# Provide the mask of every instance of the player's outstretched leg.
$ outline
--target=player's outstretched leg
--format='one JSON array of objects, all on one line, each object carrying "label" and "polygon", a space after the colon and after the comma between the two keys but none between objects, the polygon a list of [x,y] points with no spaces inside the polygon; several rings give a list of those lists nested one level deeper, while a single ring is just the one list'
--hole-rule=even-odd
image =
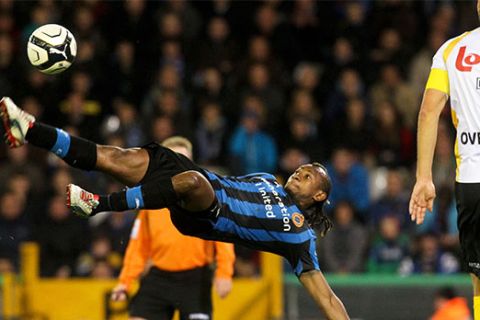
[{"label": "player's outstretched leg", "polygon": [[112,146],[97,145],[90,141],[78,137],[70,136],[67,132],[36,121],[34,117],[16,106],[14,102],[8,97],[4,97],[0,102],[0,112],[1,124],[5,132],[4,135],[6,143],[12,148],[24,145],[27,141],[33,145],[46,149],[54,153],[70,165],[83,170],[98,170],[111,175],[121,182],[129,186],[137,184],[144,176],[148,167],[149,159],[148,153],[144,149],[138,148],[124,149]]}]

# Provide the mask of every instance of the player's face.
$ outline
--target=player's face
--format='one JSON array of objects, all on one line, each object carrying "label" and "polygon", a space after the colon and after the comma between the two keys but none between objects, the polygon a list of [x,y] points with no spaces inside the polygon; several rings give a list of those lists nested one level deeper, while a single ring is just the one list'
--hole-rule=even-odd
[{"label": "player's face", "polygon": [[290,193],[301,206],[309,207],[313,202],[325,200],[327,194],[321,189],[321,185],[322,180],[326,174],[321,168],[308,164],[300,167],[290,176],[285,185],[285,189]]}]

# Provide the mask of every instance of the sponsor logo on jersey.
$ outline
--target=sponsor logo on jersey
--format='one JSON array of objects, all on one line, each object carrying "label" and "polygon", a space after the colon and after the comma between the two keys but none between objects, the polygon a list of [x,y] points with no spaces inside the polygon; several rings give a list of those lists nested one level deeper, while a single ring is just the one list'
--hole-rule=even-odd
[{"label": "sponsor logo on jersey", "polygon": [[466,46],[465,46],[460,47],[456,60],[455,65],[455,66],[459,71],[464,72],[469,72],[472,70],[472,66],[476,65],[480,63],[480,55],[473,53],[466,55]]},{"label": "sponsor logo on jersey", "polygon": [[[277,183],[273,184],[267,180],[263,178],[257,178],[261,181],[255,184],[258,188],[263,200],[266,216],[268,218],[272,218],[276,219],[281,218],[283,223],[283,231],[287,232],[291,230],[290,219],[290,215],[287,208],[284,204],[282,198],[276,190],[276,188],[281,186]],[[277,217],[274,208],[275,204],[278,205],[281,217]]]},{"label": "sponsor logo on jersey", "polygon": [[461,144],[465,145],[469,144],[474,145],[480,144],[480,132],[461,132],[459,136],[461,138],[459,139]]},{"label": "sponsor logo on jersey", "polygon": [[296,227],[302,227],[304,224],[304,219],[305,219],[303,215],[297,212],[292,214],[292,221]]}]

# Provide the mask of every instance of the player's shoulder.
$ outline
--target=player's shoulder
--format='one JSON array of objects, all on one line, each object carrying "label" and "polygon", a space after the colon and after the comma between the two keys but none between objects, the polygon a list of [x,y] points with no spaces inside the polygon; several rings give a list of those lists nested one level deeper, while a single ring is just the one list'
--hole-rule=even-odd
[{"label": "player's shoulder", "polygon": [[455,36],[449,39],[442,44],[438,50],[438,52],[442,52],[446,50],[447,50],[453,46],[457,45],[460,41],[471,41],[473,36],[476,40],[474,41],[479,41],[475,38],[480,35],[480,28],[476,28],[476,29],[471,30]]}]

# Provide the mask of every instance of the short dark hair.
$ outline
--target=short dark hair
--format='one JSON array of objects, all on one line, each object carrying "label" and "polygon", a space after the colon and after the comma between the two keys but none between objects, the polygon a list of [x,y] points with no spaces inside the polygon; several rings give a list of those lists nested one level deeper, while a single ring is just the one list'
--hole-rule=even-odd
[{"label": "short dark hair", "polygon": [[453,287],[446,286],[439,289],[437,291],[435,295],[435,296],[439,298],[443,298],[449,300],[454,298],[458,295]]},{"label": "short dark hair", "polygon": [[325,173],[326,174],[322,175],[324,179],[321,180],[321,185],[322,191],[324,191],[327,195],[327,199],[329,195],[332,187],[332,183],[326,167],[318,162],[314,162],[313,161],[312,166],[317,167],[322,169]]}]

